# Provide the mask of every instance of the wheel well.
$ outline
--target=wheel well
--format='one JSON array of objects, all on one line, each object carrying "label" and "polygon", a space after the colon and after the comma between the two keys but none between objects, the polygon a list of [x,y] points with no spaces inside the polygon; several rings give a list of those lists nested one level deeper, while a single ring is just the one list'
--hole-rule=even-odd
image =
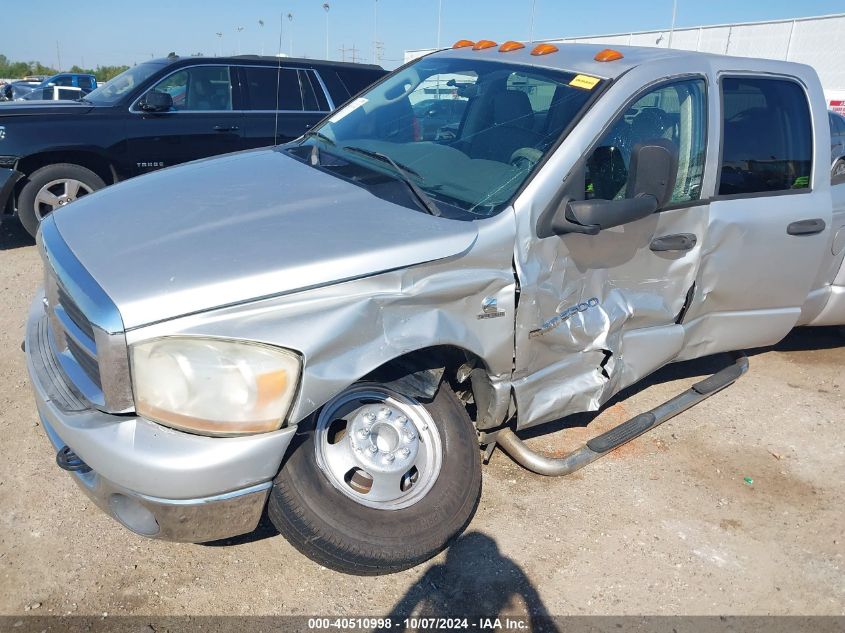
[{"label": "wheel well", "polygon": [[487,365],[481,357],[461,347],[448,345],[442,345],[416,350],[390,360],[368,374],[362,380],[372,380],[380,382],[394,382],[405,381],[405,386],[415,392],[415,396],[432,398],[442,381],[446,381],[464,403],[472,419],[476,422],[476,400],[474,396],[474,380],[470,381],[470,372],[477,368],[476,374],[489,375]]},{"label": "wheel well", "polygon": [[113,165],[105,158],[93,152],[87,151],[51,151],[28,156],[19,160],[16,169],[27,177],[39,168],[52,164],[65,163],[75,164],[93,171],[108,185],[117,182],[117,176]]}]

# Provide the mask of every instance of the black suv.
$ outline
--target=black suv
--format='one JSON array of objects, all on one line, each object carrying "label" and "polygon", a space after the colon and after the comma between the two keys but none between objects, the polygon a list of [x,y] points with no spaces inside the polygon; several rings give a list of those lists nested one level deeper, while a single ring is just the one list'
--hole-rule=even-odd
[{"label": "black suv", "polygon": [[43,216],[79,197],[129,177],[203,157],[286,142],[302,135],[308,128],[387,72],[378,66],[288,58],[239,56],[228,58],[171,57],[142,63],[128,70],[77,101],[28,104],[21,102],[0,104],[0,207],[7,214],[17,212],[24,227],[34,235]]}]

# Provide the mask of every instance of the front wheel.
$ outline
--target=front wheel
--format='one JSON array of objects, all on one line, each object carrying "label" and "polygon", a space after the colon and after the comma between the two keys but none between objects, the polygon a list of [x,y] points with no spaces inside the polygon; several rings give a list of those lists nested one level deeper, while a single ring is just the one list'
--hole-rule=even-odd
[{"label": "front wheel", "polygon": [[478,442],[466,410],[447,384],[442,384],[432,402],[424,403],[376,383],[357,383],[328,402],[313,418],[313,428],[307,431],[275,480],[268,504],[268,516],[281,534],[304,555],[331,569],[357,575],[376,575],[401,571],[427,560],[446,547],[467,526],[480,499],[481,478]]},{"label": "front wheel", "polygon": [[17,205],[20,221],[28,232],[35,238],[41,220],[49,214],[75,200],[105,187],[105,183],[96,173],[82,166],[65,163],[44,166],[33,172],[20,192]]},{"label": "front wheel", "polygon": [[831,174],[833,178],[845,177],[845,159],[838,159],[834,164],[832,168]]}]

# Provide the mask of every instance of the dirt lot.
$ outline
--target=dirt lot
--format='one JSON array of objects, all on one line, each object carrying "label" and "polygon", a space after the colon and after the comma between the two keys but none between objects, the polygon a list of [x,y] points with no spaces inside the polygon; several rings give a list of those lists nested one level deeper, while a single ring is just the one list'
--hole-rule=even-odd
[{"label": "dirt lot", "polygon": [[[481,507],[465,535],[452,549],[428,564],[394,576],[361,579],[336,574],[303,558],[264,522],[256,533],[221,546],[175,544],[148,540],[132,534],[96,510],[54,462],[52,449],[37,421],[20,348],[26,308],[42,272],[38,253],[15,222],[0,226],[0,444],[4,458],[0,464],[0,614],[152,615],[205,614],[402,614],[414,609],[453,616],[468,611],[521,615],[528,610],[550,614],[845,614],[845,494],[845,341],[830,329],[796,331],[773,349],[754,350],[749,374],[734,386],[570,477],[549,479],[527,473],[498,451],[485,469]],[[720,359],[706,359],[669,367],[592,421],[588,429],[572,429],[532,438],[531,443],[553,453],[670,397],[715,368]]]}]

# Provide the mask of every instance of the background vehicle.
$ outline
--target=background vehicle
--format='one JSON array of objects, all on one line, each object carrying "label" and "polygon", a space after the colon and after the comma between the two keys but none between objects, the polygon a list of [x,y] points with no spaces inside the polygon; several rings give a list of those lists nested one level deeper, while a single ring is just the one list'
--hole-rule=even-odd
[{"label": "background vehicle", "polygon": [[22,95],[27,93],[33,88],[43,82],[44,78],[39,78],[31,77],[9,82],[0,87],[2,91],[2,100],[13,100],[16,95]]},{"label": "background vehicle", "polygon": [[52,104],[19,102],[0,104],[0,125],[6,132],[0,143],[0,168],[14,169],[18,181],[9,202],[0,199],[0,209],[17,213],[26,229],[34,236],[41,218],[52,211],[105,186],[136,175],[204,157],[285,142],[299,136],[338,105],[386,73],[377,66],[285,58],[281,65],[278,58],[244,56],[229,58],[172,57],[138,64],[75,102],[57,101]]},{"label": "background vehicle", "polygon": [[833,112],[829,112],[831,136],[831,153],[832,175],[838,177],[845,177],[845,116]]},{"label": "background vehicle", "polygon": [[[668,363],[776,343],[797,325],[845,324],[845,185],[830,176],[830,133],[822,89],[815,71],[805,65],[658,49],[506,44],[462,42],[402,67],[289,144],[190,164],[120,184],[46,218],[40,232],[46,290],[32,301],[25,349],[38,409],[62,465],[100,507],[127,527],[146,536],[187,541],[214,540],[254,529],[266,504],[270,520],[295,547],[323,565],[349,573],[382,574],[416,565],[443,549],[471,521],[481,494],[480,446],[504,448],[520,465],[544,475],[563,475],[580,468],[734,383],[748,368],[744,356],[668,401],[591,439],[568,455],[553,459],[531,450],[515,432],[599,408],[620,392]],[[427,87],[458,76],[468,100],[452,139],[420,140],[412,104],[425,98]]]},{"label": "background vehicle", "polygon": [[19,100],[25,101],[48,100],[48,101],[57,100],[79,100],[88,92],[78,87],[70,86],[60,86],[56,85],[43,88],[39,87],[24,96]]},{"label": "background vehicle", "polygon": [[[5,88],[6,99],[12,101],[26,98],[45,99],[52,99],[54,94],[53,87],[68,87],[77,88],[86,93],[96,89],[97,85],[96,79],[93,75],[76,73],[60,73],[36,83],[30,81],[14,82]],[[39,96],[30,97],[34,93]]]}]

